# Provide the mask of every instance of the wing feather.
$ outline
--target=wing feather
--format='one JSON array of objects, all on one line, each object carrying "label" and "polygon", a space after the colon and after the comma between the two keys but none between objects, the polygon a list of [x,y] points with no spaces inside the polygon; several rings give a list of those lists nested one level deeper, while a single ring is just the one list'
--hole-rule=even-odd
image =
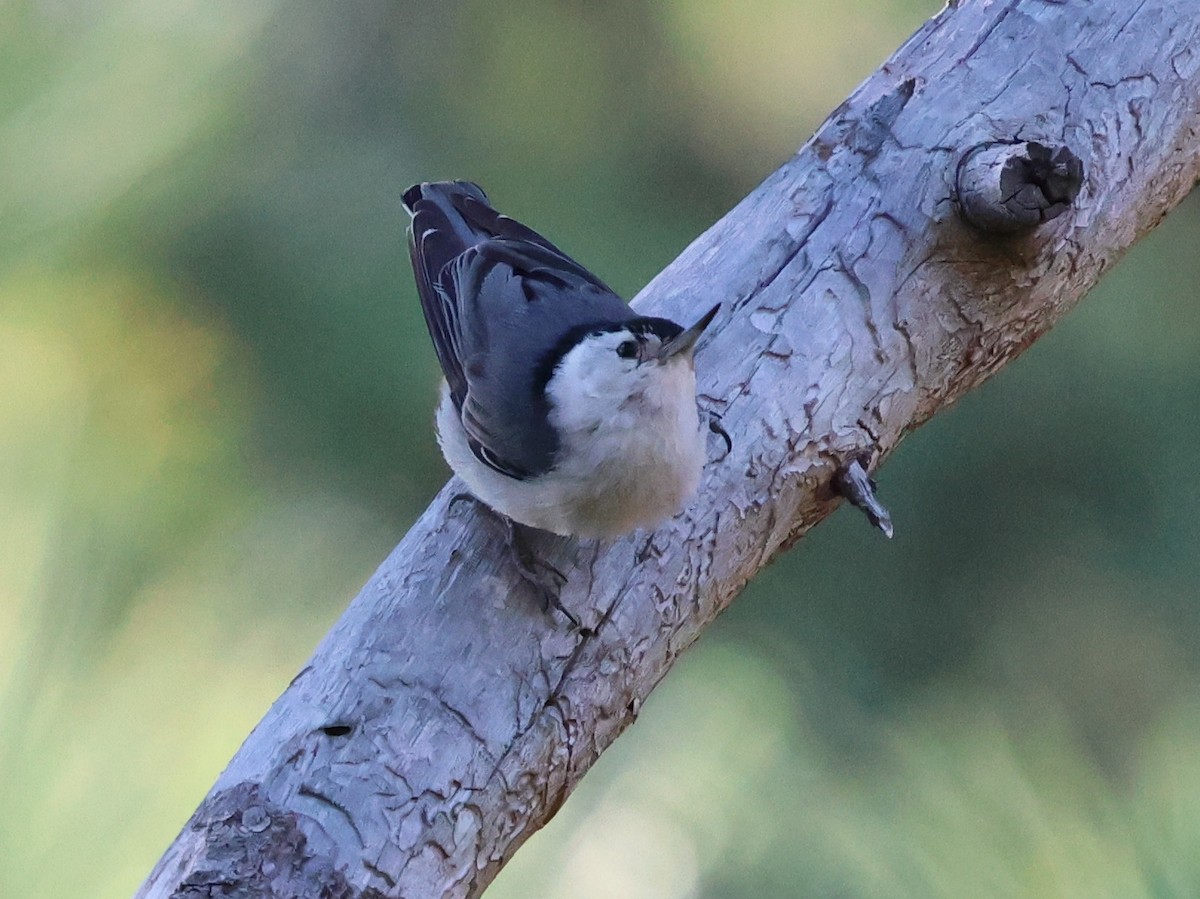
[{"label": "wing feather", "polygon": [[473,453],[486,465],[517,480],[535,477],[552,469],[559,441],[549,419],[549,404],[544,391],[548,356],[562,352],[564,337],[593,325],[601,328],[636,317],[629,306],[596,277],[532,229],[494,210],[480,188],[464,181],[420,184],[405,192],[405,203],[414,217],[409,233],[410,251],[423,311],[439,361]]}]

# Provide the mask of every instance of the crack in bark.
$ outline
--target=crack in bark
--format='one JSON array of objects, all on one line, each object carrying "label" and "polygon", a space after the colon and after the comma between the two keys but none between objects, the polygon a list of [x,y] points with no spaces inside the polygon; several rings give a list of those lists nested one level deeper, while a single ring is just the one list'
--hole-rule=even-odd
[{"label": "crack in bark", "polygon": [[1159,79],[1152,73],[1142,73],[1123,77],[1113,82],[1106,82],[1102,80],[1095,80],[1089,81],[1089,86],[1107,88],[1105,89],[1114,90],[1125,84],[1149,80],[1155,87],[1159,87]]},{"label": "crack in bark", "polygon": [[920,382],[919,373],[917,368],[916,351],[912,335],[907,324],[896,318],[893,322],[893,329],[900,334],[904,341],[906,346],[906,357],[911,379],[914,386]]},{"label": "crack in bark", "polygon": [[877,361],[885,362],[887,357],[879,330],[874,320],[871,292],[867,286],[855,272],[852,265],[847,263],[839,250],[838,257],[839,271],[850,283],[861,303],[864,323],[873,342]]},{"label": "crack in bark", "polygon": [[397,885],[397,880],[392,876],[364,858],[362,862],[364,868],[371,874],[381,879],[387,884],[390,889],[394,889]]},{"label": "crack in bark", "polygon": [[[416,681],[407,680],[403,677],[396,676],[394,683],[415,695],[431,701],[443,712],[445,717],[459,725],[465,733],[478,743],[482,751],[490,761],[493,755],[487,742],[466,714],[451,704],[440,692],[429,686]],[[376,678],[375,683],[380,683]]]},{"label": "crack in bark", "polygon": [[791,264],[803,249],[816,230],[828,217],[833,208],[833,200],[827,196],[822,208],[815,213],[811,215],[803,231],[798,237],[792,238],[794,242],[785,255],[782,261],[768,274],[760,279],[754,289],[746,296],[735,302],[733,309],[740,309],[768,288]]},{"label": "crack in bark", "polygon": [[366,842],[360,829],[356,823],[353,816],[345,806],[337,802],[321,791],[302,783],[297,792],[297,796],[309,798],[338,812],[349,825],[356,837],[361,848],[365,848]]},{"label": "crack in bark", "polygon": [[1138,17],[1148,1],[1149,0],[1141,0],[1131,13],[1129,17],[1117,30],[1114,36],[1114,39],[1120,36],[1127,29],[1131,22]]},{"label": "crack in bark", "polygon": [[968,62],[991,37],[994,32],[1000,27],[1010,14],[1019,4],[1021,0],[1009,0],[1006,6],[1001,10],[996,19],[987,26],[978,36],[966,52],[959,60],[960,65]]}]

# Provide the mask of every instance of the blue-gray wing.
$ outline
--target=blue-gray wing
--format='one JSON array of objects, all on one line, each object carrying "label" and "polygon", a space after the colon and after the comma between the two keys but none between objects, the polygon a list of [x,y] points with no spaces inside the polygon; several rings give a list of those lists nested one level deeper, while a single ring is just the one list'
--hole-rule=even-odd
[{"label": "blue-gray wing", "polygon": [[562,354],[587,330],[635,318],[633,311],[600,280],[531,229],[494,211],[479,187],[461,181],[418,185],[405,193],[405,204],[413,214],[410,249],[422,306],[435,349],[472,450],[483,463],[517,480],[533,477],[552,469],[559,442],[549,419],[545,385]]}]

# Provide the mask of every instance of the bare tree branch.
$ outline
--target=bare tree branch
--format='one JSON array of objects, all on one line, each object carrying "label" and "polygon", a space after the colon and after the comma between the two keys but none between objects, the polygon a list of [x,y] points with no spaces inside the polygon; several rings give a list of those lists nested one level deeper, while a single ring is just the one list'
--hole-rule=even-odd
[{"label": "bare tree branch", "polygon": [[634,720],[642,703],[673,662],[761,568],[831,511],[839,501],[830,484],[855,459],[875,466],[906,434],[1011,360],[1056,322],[1136,239],[1152,228],[1191,188],[1200,172],[1200,15],[1178,0],[974,0],[951,5],[924,26],[833,115],[799,153],[689,248],[642,292],[637,306],[682,320],[719,299],[725,308],[697,357],[703,406],[722,414],[733,450],[714,437],[701,492],[686,513],[657,530],[605,545],[546,540],[540,550],[569,577],[561,599],[589,628],[581,634],[546,616],[507,563],[498,526],[466,505],[448,503],[459,484],[448,485],[363,590],[246,742],[138,894],[143,897],[256,896],[477,896],[522,842],[548,820],[606,746]]}]

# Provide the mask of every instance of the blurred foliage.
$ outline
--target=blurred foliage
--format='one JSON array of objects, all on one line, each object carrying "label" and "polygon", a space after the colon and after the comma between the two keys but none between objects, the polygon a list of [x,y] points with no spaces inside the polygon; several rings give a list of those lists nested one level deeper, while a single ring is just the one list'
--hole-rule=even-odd
[{"label": "blurred foliage", "polygon": [[[0,541],[0,897],[129,896],[274,696],[444,479],[430,424],[435,371],[406,264],[399,192],[414,180],[464,176],[481,181],[506,211],[537,225],[629,296],[774,167],[937,5],[935,0],[852,0],[839,4],[763,0],[365,2],[312,6],[213,0],[13,0],[0,12]],[[910,438],[880,476],[899,534],[888,544],[851,513],[838,514],[760,578],[682,662],[549,828],[529,842],[493,888],[496,897],[977,896],[1190,896],[1200,894],[1200,671],[1197,366],[1200,205],[1191,200],[1139,246],[1076,313],[1001,377]]]}]

